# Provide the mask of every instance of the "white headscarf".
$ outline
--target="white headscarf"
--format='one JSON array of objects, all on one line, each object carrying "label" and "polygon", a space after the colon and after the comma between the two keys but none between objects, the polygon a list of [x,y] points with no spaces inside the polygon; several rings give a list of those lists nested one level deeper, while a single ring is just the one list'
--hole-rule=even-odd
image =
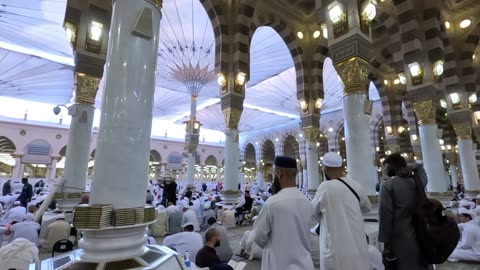
[{"label": "white headscarf", "polygon": [[[2,262],[2,266],[6,266],[11,267],[10,263],[18,261],[18,258],[21,258],[32,263],[39,261],[38,256],[39,251],[37,247],[32,243],[30,241],[23,238],[17,238],[10,243],[0,248],[0,261]],[[33,257],[33,261],[29,260]]]},{"label": "white headscarf", "polygon": [[475,220],[477,216],[475,212],[462,207],[463,208],[459,208],[458,213],[461,214],[465,214],[470,216],[472,220]]},{"label": "white headscarf", "polygon": [[158,213],[162,213],[166,211],[166,208],[162,205],[160,205],[156,207],[156,209]]}]

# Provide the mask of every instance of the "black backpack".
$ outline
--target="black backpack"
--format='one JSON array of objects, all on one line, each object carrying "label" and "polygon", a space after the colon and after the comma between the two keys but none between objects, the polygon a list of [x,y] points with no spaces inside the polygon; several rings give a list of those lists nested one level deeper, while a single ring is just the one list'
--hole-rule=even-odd
[{"label": "black backpack", "polygon": [[424,259],[428,264],[440,264],[446,261],[456,247],[460,237],[458,226],[453,218],[445,215],[444,212],[444,208],[440,201],[427,198],[421,178],[422,177],[421,173],[415,174],[415,169],[413,177],[415,182],[417,191],[417,208],[413,219],[417,240]]}]

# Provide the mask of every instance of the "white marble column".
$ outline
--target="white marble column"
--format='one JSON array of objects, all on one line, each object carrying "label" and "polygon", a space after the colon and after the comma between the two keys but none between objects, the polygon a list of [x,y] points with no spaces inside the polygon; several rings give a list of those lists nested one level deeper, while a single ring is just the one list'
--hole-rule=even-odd
[{"label": "white marble column", "polygon": [[217,183],[221,181],[221,169],[220,171],[221,167],[219,166],[217,167],[216,176],[216,181]]},{"label": "white marble column", "polygon": [[478,168],[477,167],[475,153],[473,149],[473,143],[472,139],[458,139],[458,147],[460,159],[460,163],[462,171],[464,186],[466,191],[475,191],[480,192],[480,184]]},{"label": "white marble column", "polygon": [[[95,109],[92,105],[84,104],[74,104],[69,109],[69,113],[72,117],[70,127],[65,162],[64,175],[65,179],[64,188],[61,190],[65,193],[82,193],[85,189],[86,181],[88,173],[88,163],[90,159],[90,150],[91,134]],[[59,208],[66,210],[73,210],[73,207],[78,204],[79,200],[59,200]]]},{"label": "white marble column", "polygon": [[453,190],[455,191],[458,186],[458,170],[456,165],[452,164],[450,166],[451,179]]},{"label": "white marble column", "polygon": [[374,166],[372,158],[373,154],[373,150],[370,136],[369,123],[369,116],[364,111],[364,106],[366,99],[366,95],[364,94],[357,93],[344,96],[343,101],[344,125],[346,146],[348,174],[361,184],[366,191],[368,195],[375,195],[375,183]]},{"label": "white marble column", "polygon": [[57,163],[60,159],[61,157],[57,155],[52,155],[52,161],[50,171],[48,176],[47,174],[48,179],[53,180],[55,180],[57,176],[56,175],[57,167]]},{"label": "white marble column", "polygon": [[186,186],[187,187],[194,188],[195,178],[195,172],[196,174],[195,165],[196,158],[195,153],[188,153],[187,173]]},{"label": "white marble column", "polygon": [[239,174],[239,161],[240,157],[239,144],[238,138],[239,132],[237,129],[229,129],[225,133],[226,136],[225,141],[225,156],[224,177],[223,186],[225,194],[232,193],[232,196],[225,196],[225,200],[231,203],[235,202],[238,196],[238,192]]},{"label": "white marble column", "polygon": [[427,189],[428,192],[446,192],[448,189],[445,178],[445,171],[442,154],[441,148],[437,134],[438,129],[436,124],[420,124],[419,129],[420,141],[422,152],[422,159],[427,176],[429,180],[428,182]]},{"label": "white marble column", "polygon": [[308,182],[308,192],[313,194],[314,195],[320,183],[320,177],[318,163],[318,148],[316,144],[316,142],[308,142],[307,140],[306,145],[306,156],[307,160]]},{"label": "white marble column", "polygon": [[15,165],[12,172],[12,178],[19,178],[23,177],[23,163],[22,165],[21,160],[24,154],[22,153],[16,152],[10,155],[15,159]]},{"label": "white marble column", "polygon": [[262,168],[263,170],[263,166],[262,166],[260,157],[258,155],[258,158],[256,158],[257,173],[256,174],[256,182],[259,186],[263,186],[264,182]]},{"label": "white marble column", "polygon": [[[148,175],[148,167],[150,151],[153,100],[155,88],[155,75],[159,38],[159,29],[161,14],[160,9],[151,1],[114,0],[107,56],[107,62],[105,68],[105,87],[102,100],[102,110],[96,151],[95,172],[90,195],[90,204],[112,204],[114,209],[144,207]],[[79,245],[83,250],[82,258],[88,260],[98,260],[127,258],[141,254],[147,238],[146,233],[146,225],[97,231],[85,231]],[[140,33],[135,32],[136,22],[143,22]]]}]

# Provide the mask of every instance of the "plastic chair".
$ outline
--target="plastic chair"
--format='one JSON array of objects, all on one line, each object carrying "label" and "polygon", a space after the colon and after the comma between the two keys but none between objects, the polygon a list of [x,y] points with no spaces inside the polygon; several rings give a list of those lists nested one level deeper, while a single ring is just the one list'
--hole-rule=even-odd
[{"label": "plastic chair", "polygon": [[54,257],[54,253],[56,252],[61,253],[65,253],[73,250],[73,244],[70,240],[66,239],[63,239],[56,242],[53,247],[52,253],[52,257]]}]

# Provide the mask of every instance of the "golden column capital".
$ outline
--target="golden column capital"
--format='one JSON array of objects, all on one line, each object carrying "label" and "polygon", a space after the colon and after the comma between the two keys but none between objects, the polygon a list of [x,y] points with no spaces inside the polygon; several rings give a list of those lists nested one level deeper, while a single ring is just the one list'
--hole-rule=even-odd
[{"label": "golden column capital", "polygon": [[452,122],[452,125],[454,129],[458,140],[463,140],[472,139],[472,125],[469,123],[458,123]]},{"label": "golden column capital", "polygon": [[76,91],[75,102],[79,104],[83,104],[92,105],[95,103],[95,99],[100,81],[100,78],[88,75],[81,73],[75,73],[76,83]]},{"label": "golden column capital", "polygon": [[307,142],[312,143],[317,143],[318,139],[320,135],[320,131],[318,127],[310,126],[308,127],[304,127],[303,130]]},{"label": "golden column capital", "polygon": [[344,95],[361,94],[365,94],[367,91],[367,86],[370,81],[368,77],[369,73],[369,63],[361,58],[357,57],[353,57],[348,60],[339,63],[335,66],[337,71],[345,86]]},{"label": "golden column capital", "polygon": [[225,119],[226,127],[230,129],[238,129],[238,127],[242,112],[241,110],[230,108],[228,108],[223,110],[224,117]]},{"label": "golden column capital", "polygon": [[155,5],[156,6],[160,8],[162,8],[163,4],[163,0],[153,0],[153,2]]},{"label": "golden column capital", "polygon": [[436,108],[434,103],[433,100],[424,100],[426,101],[422,101],[414,102],[413,106],[415,112],[418,119],[418,124],[421,125],[429,125],[436,124]]}]

